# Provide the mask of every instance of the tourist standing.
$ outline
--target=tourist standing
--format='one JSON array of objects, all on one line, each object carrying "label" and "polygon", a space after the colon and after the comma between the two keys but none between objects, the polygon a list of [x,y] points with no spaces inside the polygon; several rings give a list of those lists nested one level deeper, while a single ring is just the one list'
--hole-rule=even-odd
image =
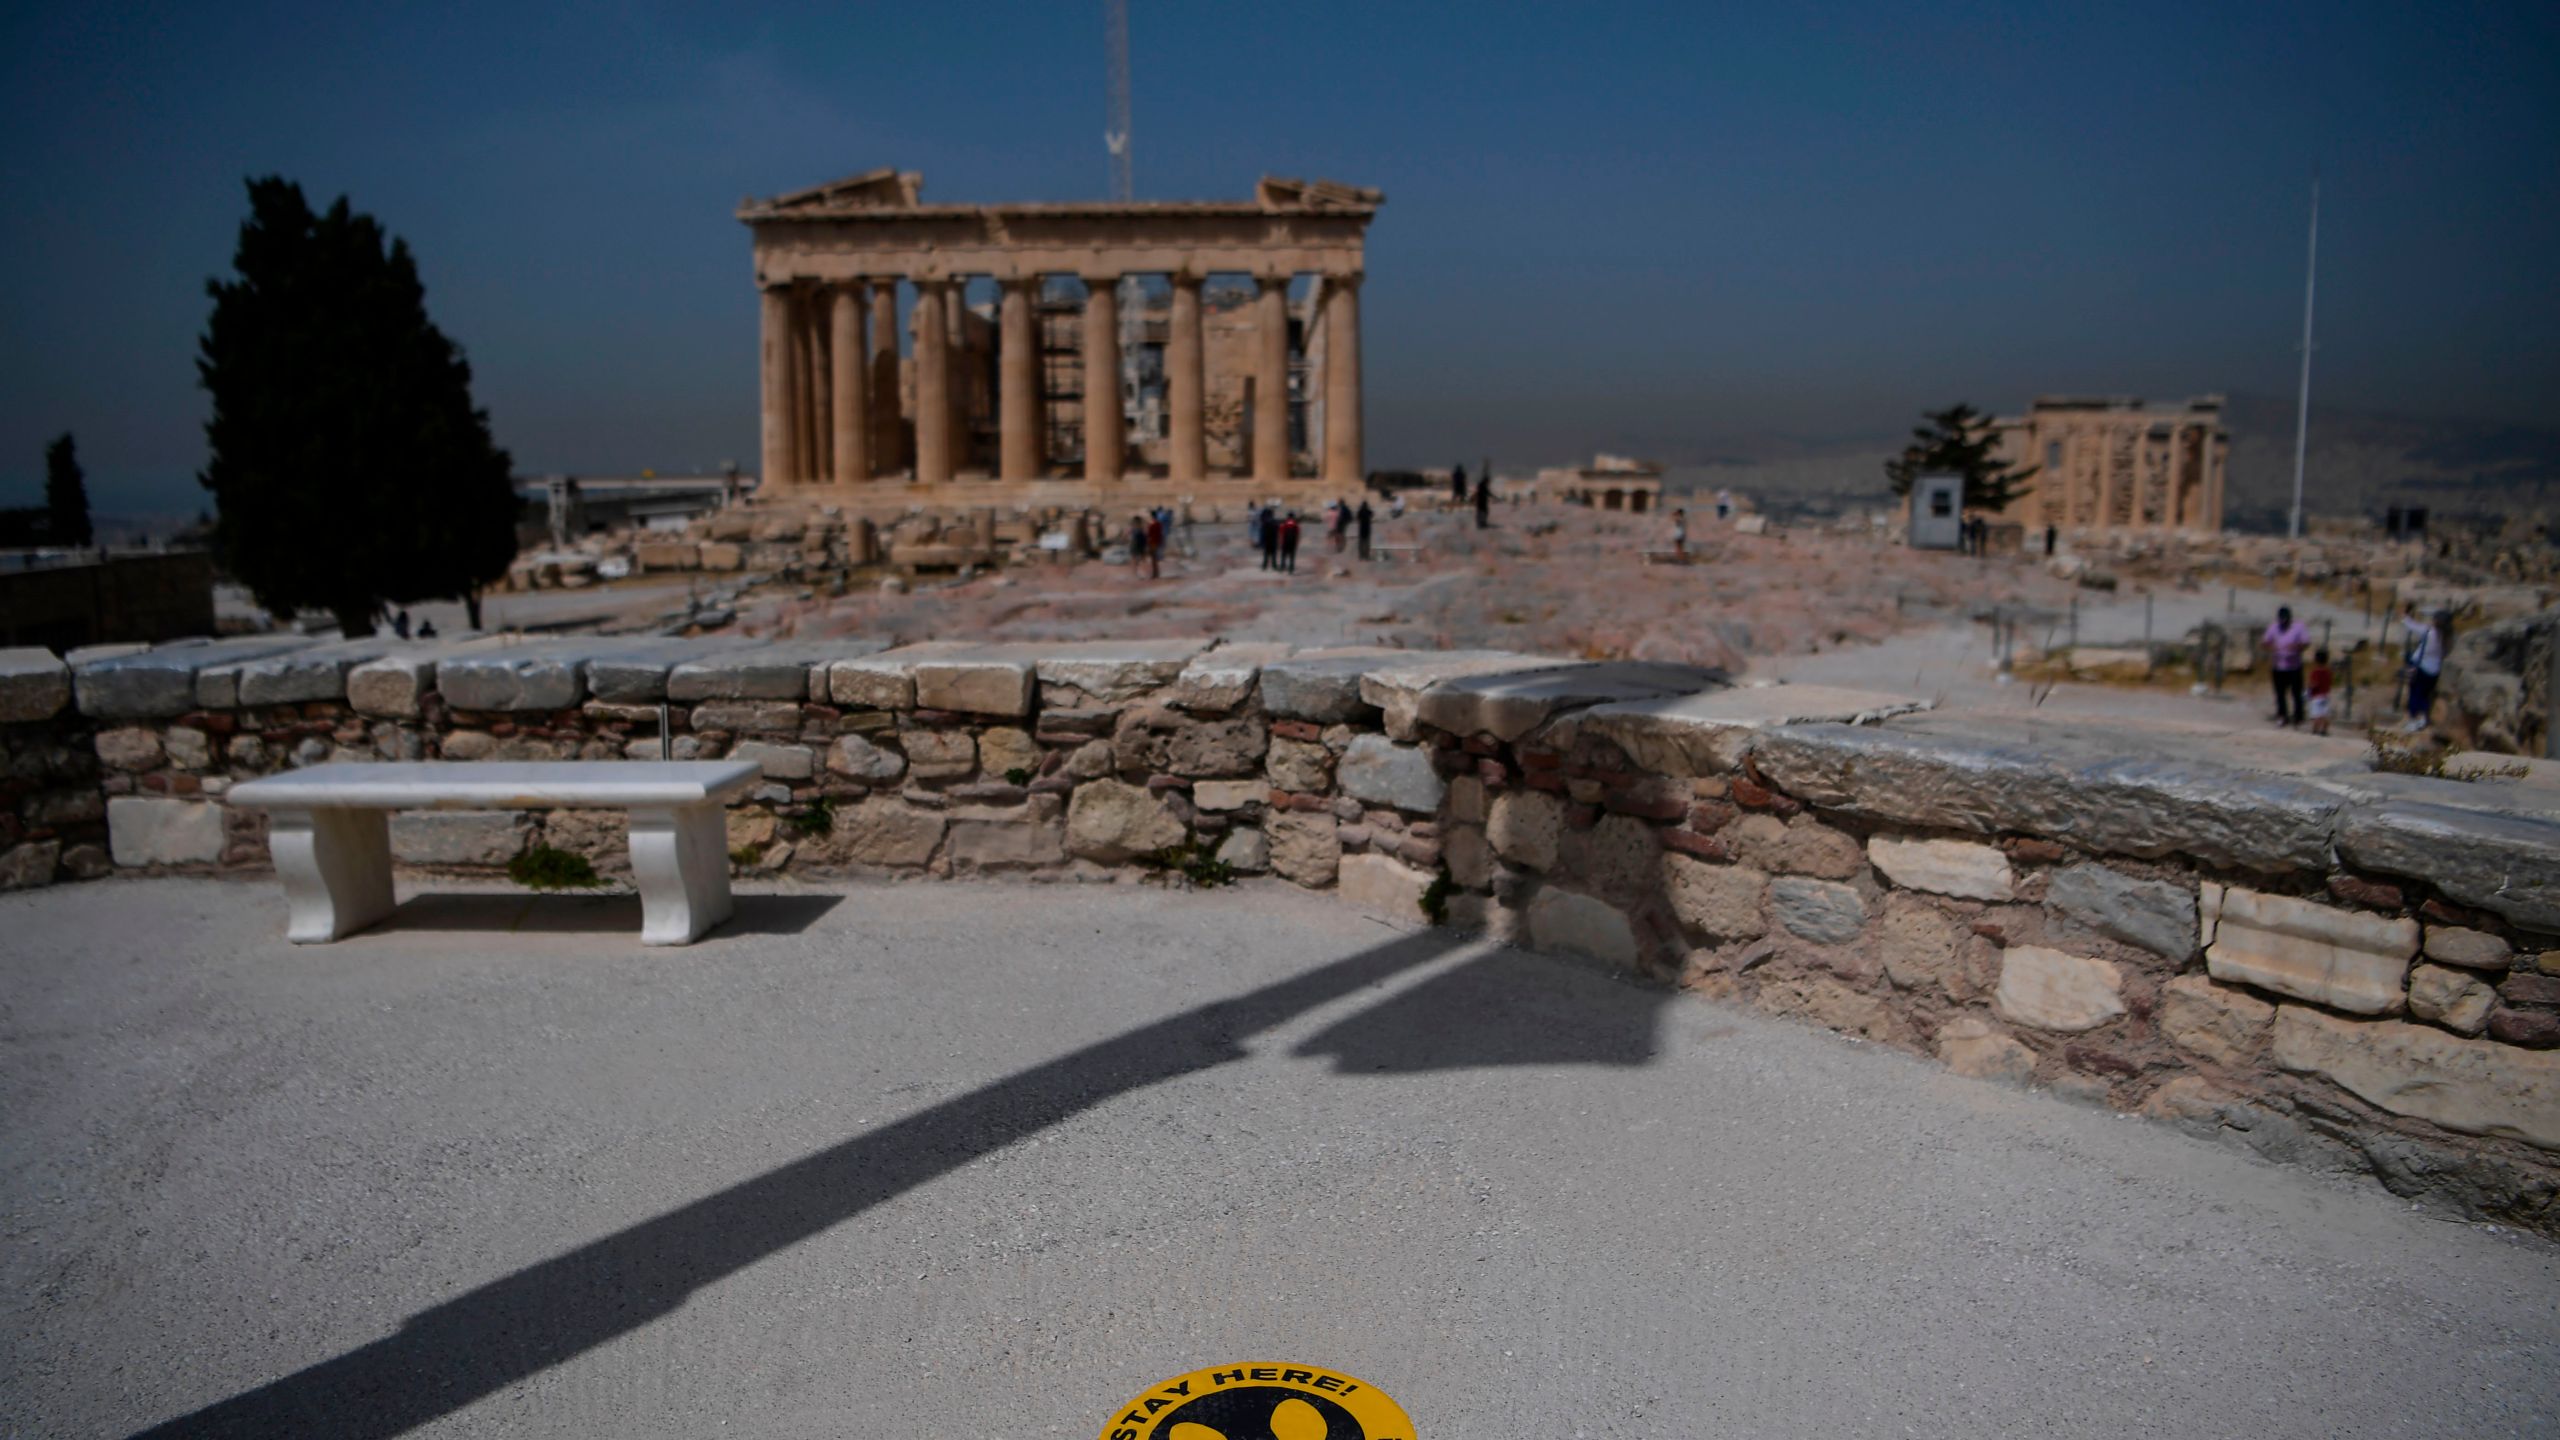
[{"label": "tourist standing", "polygon": [[2044,552],[2048,558],[2054,556],[2057,550],[2058,532],[2058,527],[2049,523],[2045,528],[2044,537]]},{"label": "tourist standing", "polygon": [[1346,548],[1349,532],[1353,517],[1353,508],[1347,499],[1338,499],[1335,503],[1331,527],[1332,550],[1338,555],[1343,553]]},{"label": "tourist standing", "polygon": [[2428,621],[2417,619],[2413,605],[2404,605],[2403,623],[2413,642],[2408,662],[2406,720],[2403,733],[2415,734],[2427,729],[2450,637],[2452,618],[2450,610],[2439,609]]},{"label": "tourist standing", "polygon": [[1360,559],[1367,562],[1371,557],[1372,535],[1375,513],[1365,497],[1356,510],[1357,553]]},{"label": "tourist standing", "polygon": [[2329,734],[2332,690],[2334,683],[2330,651],[2323,646],[2314,653],[2313,662],[2307,673],[2306,688],[2310,731],[2316,735]]},{"label": "tourist standing", "polygon": [[1149,521],[1144,514],[1133,514],[1128,534],[1128,545],[1133,571],[1142,571],[1147,567],[1150,553],[1148,543]]},{"label": "tourist standing", "polygon": [[1491,501],[1490,480],[1489,474],[1478,475],[1474,492],[1474,505],[1476,528],[1480,529],[1489,528],[1489,509]]},{"label": "tourist standing", "polygon": [[1295,574],[1295,561],[1300,539],[1300,521],[1296,512],[1291,510],[1279,524],[1280,568],[1283,573]]},{"label": "tourist standing", "polygon": [[1404,493],[1399,491],[1390,494],[1388,514],[1390,519],[1400,519],[1404,516],[1406,509],[1406,503]]},{"label": "tourist standing", "polygon": [[1453,469],[1452,488],[1452,501],[1454,506],[1462,507],[1467,503],[1469,492],[1467,472],[1461,462]]},{"label": "tourist standing", "polygon": [[1145,536],[1148,560],[1148,572],[1151,579],[1160,578],[1160,563],[1165,547],[1167,532],[1164,512],[1160,510],[1148,519]]},{"label": "tourist standing", "polygon": [[2269,653],[2275,704],[2274,722],[2282,725],[2299,726],[2304,720],[2304,659],[2312,640],[2307,625],[2297,620],[2289,607],[2280,607],[2275,620],[2265,630],[2261,638]]},{"label": "tourist standing", "polygon": [[1262,557],[1261,568],[1267,571],[1279,570],[1280,539],[1279,524],[1275,507],[1265,505],[1258,512],[1258,533]]},{"label": "tourist standing", "polygon": [[1263,511],[1257,506],[1249,506],[1247,514],[1247,536],[1249,548],[1260,549],[1262,544],[1261,524]]},{"label": "tourist standing", "polygon": [[1673,550],[1678,562],[1684,565],[1688,562],[1686,547],[1688,534],[1684,508],[1676,507],[1672,513],[1672,536]]}]

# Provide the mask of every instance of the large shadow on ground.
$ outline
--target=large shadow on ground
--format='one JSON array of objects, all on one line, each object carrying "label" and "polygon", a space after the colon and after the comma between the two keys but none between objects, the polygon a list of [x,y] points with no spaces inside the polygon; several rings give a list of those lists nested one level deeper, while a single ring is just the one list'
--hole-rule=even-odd
[{"label": "large shadow on ground", "polygon": [[[972,1161],[1125,1094],[1249,1057],[1248,1038],[1472,943],[1473,938],[1433,929],[1407,935],[1272,984],[1167,1017],[1024,1070],[455,1297],[413,1317],[395,1334],[141,1433],[150,1436],[397,1436],[666,1316],[699,1290]],[[1373,1071],[1553,1063],[1639,1064],[1652,1055],[1657,1014],[1670,995],[1512,952],[1494,951],[1309,1041],[1298,1053],[1334,1055],[1340,1068]]]},{"label": "large shadow on ground", "polygon": [[[636,894],[527,894],[520,892],[427,891],[400,904],[393,913],[344,944],[392,933],[635,934],[642,926],[641,902]],[[838,894],[736,894],[732,915],[711,930],[706,939],[746,935],[801,934],[845,900]]]}]

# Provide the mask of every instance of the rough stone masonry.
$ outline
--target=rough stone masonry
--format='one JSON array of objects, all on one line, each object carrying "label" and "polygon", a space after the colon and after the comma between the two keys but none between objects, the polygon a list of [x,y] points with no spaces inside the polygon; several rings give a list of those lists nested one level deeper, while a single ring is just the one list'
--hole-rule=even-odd
[{"label": "rough stone masonry", "polygon": [[[1042,645],[682,644],[624,639],[310,643],[267,637],[61,659],[37,650],[0,653],[0,887],[135,872],[256,869],[266,862],[260,816],[221,803],[236,780],[327,760],[753,757],[766,778],[729,816],[733,861],[746,873],[1171,877],[1203,860],[1339,894],[1399,922],[1459,925],[1936,1057],[1954,1069],[2145,1114],[2292,1163],[2369,1171],[2397,1193],[2555,1233],[2560,1215],[2560,823],[2500,808],[2492,788],[2398,776],[2302,780],[2052,738],[2030,743],[1936,723],[1913,701],[1811,687],[1727,688],[1714,673],[1661,664],[1575,662],[1493,651],[1303,650],[1182,640]],[[412,866],[481,873],[540,843],[623,864],[617,817],[558,812],[412,815],[395,822],[395,851]]]}]

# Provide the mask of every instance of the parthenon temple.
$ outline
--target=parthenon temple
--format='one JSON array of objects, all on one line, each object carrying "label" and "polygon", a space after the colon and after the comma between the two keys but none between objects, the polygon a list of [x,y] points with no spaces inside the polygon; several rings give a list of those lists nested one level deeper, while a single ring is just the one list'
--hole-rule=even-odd
[{"label": "parthenon temple", "polygon": [[[1383,200],[1375,189],[1264,177],[1252,201],[926,205],[919,174],[884,169],[742,206],[737,217],[751,228],[761,305],[762,493],[841,502],[1104,503],[1114,494],[1169,498],[1229,485],[1248,491],[1357,487],[1363,476],[1359,303],[1366,228]],[[911,343],[900,351],[901,284]]]}]

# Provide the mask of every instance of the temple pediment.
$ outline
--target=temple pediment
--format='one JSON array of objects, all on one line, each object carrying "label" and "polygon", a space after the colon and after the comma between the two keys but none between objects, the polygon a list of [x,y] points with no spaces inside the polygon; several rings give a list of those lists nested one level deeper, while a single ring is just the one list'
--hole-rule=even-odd
[{"label": "temple pediment", "polygon": [[847,208],[912,209],[920,205],[923,178],[920,172],[900,172],[892,168],[879,168],[783,195],[762,203],[759,208],[767,211],[832,210]]}]

